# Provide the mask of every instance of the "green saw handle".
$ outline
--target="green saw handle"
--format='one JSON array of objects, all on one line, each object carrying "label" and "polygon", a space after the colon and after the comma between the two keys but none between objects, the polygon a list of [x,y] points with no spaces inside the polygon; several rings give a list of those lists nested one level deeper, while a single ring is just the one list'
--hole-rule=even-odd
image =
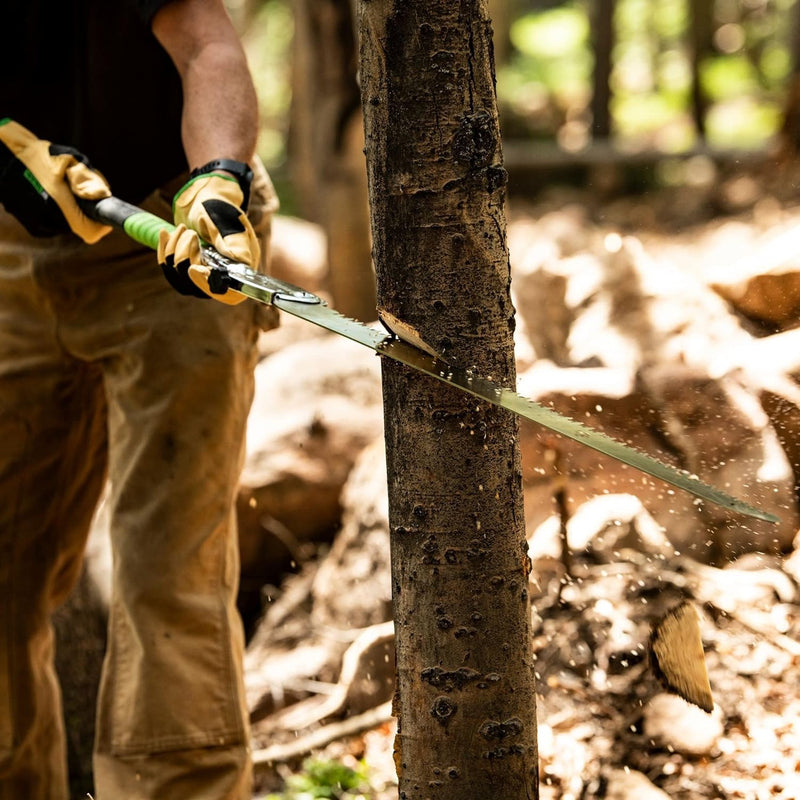
[{"label": "green saw handle", "polygon": [[156,250],[158,246],[159,231],[164,230],[171,231],[175,228],[173,224],[149,212],[115,197],[112,196],[95,201],[81,200],[77,201],[82,211],[93,220],[122,229],[130,238],[151,249]]},{"label": "green saw handle", "polygon": [[[224,294],[230,289],[265,304],[272,305],[277,298],[297,304],[316,305],[323,302],[317,295],[276,278],[258,273],[245,264],[233,260],[201,240],[201,255],[203,263],[212,268],[209,278],[209,287],[212,293]],[[158,247],[159,234],[163,229],[170,232],[176,229],[173,224],[153,214],[113,196],[95,201],[78,199],[79,206],[86,215],[97,222],[123,230],[131,239],[155,251]]]}]

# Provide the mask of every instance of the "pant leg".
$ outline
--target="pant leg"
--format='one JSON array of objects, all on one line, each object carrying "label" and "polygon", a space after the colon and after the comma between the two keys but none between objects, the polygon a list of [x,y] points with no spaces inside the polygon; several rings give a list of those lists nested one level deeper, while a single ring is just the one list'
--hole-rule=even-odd
[{"label": "pant leg", "polygon": [[39,244],[29,238],[11,217],[0,212],[0,800],[67,800],[66,749],[59,688],[53,662],[53,634],[49,615],[66,597],[79,574],[88,527],[104,478],[105,418],[99,371],[72,359],[59,342],[54,304],[66,298],[52,298],[34,279],[39,254],[58,243]]},{"label": "pant leg", "polygon": [[[114,566],[108,648],[100,692],[95,764],[97,800],[185,800],[250,800],[251,782],[248,723],[242,677],[243,633],[235,602],[238,585],[238,549],[234,500],[243,457],[244,432],[253,392],[258,306],[248,302],[235,307],[177,295],[165,282],[151,252],[132,250],[114,233],[92,248],[90,262],[82,265],[95,290],[84,294],[86,304],[63,332],[72,349],[87,360],[101,363],[108,400],[110,507]],[[151,209],[165,216],[169,209],[153,199]]]},{"label": "pant leg", "polygon": [[[66,796],[65,759],[57,682],[53,670],[49,613],[77,578],[86,531],[102,480],[105,435],[102,397],[96,379],[99,369],[114,403],[110,421],[114,462],[111,476],[116,579],[109,648],[98,717],[96,774],[99,797],[249,799],[250,767],[241,671],[242,633],[235,606],[238,565],[232,498],[241,461],[244,425],[251,398],[256,322],[265,328],[274,321],[253,303],[230,309],[213,302],[181,298],[165,285],[152,255],[137,251],[124,235],[114,234],[90,249],[70,239],[0,251],[13,255],[0,313],[9,308],[25,265],[16,257],[31,248],[45,251],[37,266],[49,293],[2,320],[10,342],[0,356],[7,373],[1,376],[0,399],[14,395],[5,377],[14,370],[36,389],[0,409],[0,500],[15,528],[0,514],[0,736],[0,799],[61,800]],[[60,527],[56,548],[48,536],[16,535],[21,505],[45,518],[44,529]],[[274,197],[268,184],[260,197],[254,186],[254,219],[266,253]],[[162,198],[149,209],[169,217],[169,203]],[[29,580],[20,588],[19,574],[33,574],[46,589]],[[42,340],[48,345],[42,352],[26,345]]]}]

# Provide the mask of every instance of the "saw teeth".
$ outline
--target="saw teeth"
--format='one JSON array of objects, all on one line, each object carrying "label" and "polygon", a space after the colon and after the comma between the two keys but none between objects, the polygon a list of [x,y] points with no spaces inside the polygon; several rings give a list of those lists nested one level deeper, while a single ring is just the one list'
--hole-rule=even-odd
[{"label": "saw teeth", "polygon": [[446,363],[420,340],[423,347],[399,335],[392,327],[391,315],[381,312],[381,321],[389,331],[388,335],[361,322],[347,317],[325,305],[306,305],[288,302],[277,296],[273,303],[277,307],[370,348],[380,355],[405,364],[437,379],[455,386],[480,399],[497,405],[654,477],[664,481],[701,499],[742,514],[773,523],[780,522],[775,515],[756,508],[702,481],[686,472],[663,462],[584,424],[488,379]]},{"label": "saw teeth", "polygon": [[[442,356],[423,340],[415,328],[384,310],[379,311],[380,322],[390,331],[387,336],[361,322],[346,317],[332,309],[319,297],[300,288],[262,275],[221,255],[208,245],[203,245],[203,260],[206,264],[227,270],[229,288],[261,303],[267,304],[311,322],[434,377],[456,386],[481,399],[488,401],[592,448],[648,474],[661,479],[695,495],[729,509],[773,523],[780,522],[776,515],[755,508],[723,492],[599,432],[586,427],[555,411],[494,382],[445,363],[447,371],[441,371]],[[141,213],[155,220],[159,229],[169,224],[131,205],[110,197],[93,207],[99,214],[93,217],[122,228],[136,240],[156,249],[152,236],[137,237],[123,224],[134,214]],[[100,208],[111,200],[115,210],[104,214]]]}]

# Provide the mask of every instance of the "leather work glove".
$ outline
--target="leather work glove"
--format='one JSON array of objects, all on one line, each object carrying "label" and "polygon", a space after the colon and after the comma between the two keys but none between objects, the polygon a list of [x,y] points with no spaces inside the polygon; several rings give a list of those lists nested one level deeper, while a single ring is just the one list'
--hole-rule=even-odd
[{"label": "leather work glove", "polygon": [[20,124],[6,118],[0,121],[0,202],[32,235],[41,237],[58,235],[72,231],[88,244],[94,243],[111,231],[111,227],[93,221],[80,210],[76,199],[97,200],[111,195],[111,191],[104,177],[91,167],[87,158],[73,148],[59,145],[40,139]]},{"label": "leather work glove", "polygon": [[[211,245],[222,254],[257,269],[260,257],[260,246],[255,232],[246,214],[247,196],[249,189],[249,177],[238,178],[223,172],[207,171],[207,166],[193,172],[194,177],[178,192],[172,204],[176,228],[173,232],[161,231],[159,236],[158,259],[166,278],[175,289],[183,294],[202,297],[211,297],[226,304],[235,305],[247,299],[242,295],[228,289],[222,294],[213,292],[209,286],[210,269],[201,262],[200,240]],[[211,162],[247,167],[237,162]]]}]

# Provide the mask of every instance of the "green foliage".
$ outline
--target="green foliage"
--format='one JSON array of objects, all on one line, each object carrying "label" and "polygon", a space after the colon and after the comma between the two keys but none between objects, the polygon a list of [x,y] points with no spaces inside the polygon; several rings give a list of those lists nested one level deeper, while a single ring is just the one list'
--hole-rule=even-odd
[{"label": "green foliage", "polygon": [[539,13],[524,14],[511,24],[510,38],[516,52],[513,62],[498,78],[510,102],[525,105],[538,90],[551,95],[557,104],[567,107],[577,101],[585,103],[591,80],[592,58],[589,46],[589,28],[587,16],[578,2]]},{"label": "green foliage", "polygon": [[368,800],[369,794],[366,767],[360,763],[357,770],[336,761],[309,759],[303,763],[303,771],[287,779],[285,791],[279,794],[270,794],[263,800]]},{"label": "green foliage", "polygon": [[689,9],[687,3],[682,0],[660,0],[660,2],[652,3],[651,7],[653,16],[653,28],[656,35],[666,42],[675,42],[684,36],[689,27]]},{"label": "green foliage", "polygon": [[[618,0],[614,22],[616,42],[612,57],[612,115],[614,134],[619,140],[635,145],[650,144],[669,151],[690,148],[696,136],[692,119],[692,0]],[[706,126],[709,143],[720,146],[758,146],[775,133],[780,125],[780,109],[791,68],[789,41],[795,0],[715,0],[711,49],[705,54],[700,66],[700,85],[709,104]],[[498,94],[504,113],[530,131],[557,137],[561,126],[586,118],[591,97],[593,58],[589,18],[594,0],[567,0],[553,9],[525,12],[511,24],[510,39],[513,49],[508,62],[498,70]]]},{"label": "green foliage", "polygon": [[744,95],[751,94],[757,90],[759,84],[757,71],[753,63],[743,53],[733,55],[719,56],[709,60],[704,64],[701,70],[701,86],[712,101],[721,100]]},{"label": "green foliage", "polygon": [[779,90],[785,83],[791,71],[791,57],[788,47],[777,42],[766,44],[759,59],[759,65],[763,79],[768,88]]},{"label": "green foliage", "polygon": [[510,39],[519,52],[525,56],[540,59],[560,59],[573,57],[574,53],[588,44],[589,27],[587,18],[583,10],[573,6],[566,6],[538,13],[528,13],[517,19],[511,26]]},{"label": "green foliage", "polygon": [[[631,146],[651,145],[670,152],[690,148],[697,137],[692,118],[691,28],[693,0],[617,0],[612,77],[612,131],[619,141]],[[792,66],[789,45],[795,0],[716,0],[712,49],[702,61],[700,81],[709,105],[706,123],[708,141],[715,146],[758,146],[775,133],[780,125],[783,96]],[[498,95],[505,117],[504,128],[518,134],[556,138],[565,127],[583,126],[587,141],[593,67],[590,16],[595,0],[567,0],[536,12],[521,4],[523,11],[511,24],[509,36],[512,47],[508,62],[498,66]],[[280,181],[285,160],[291,93],[291,44],[294,31],[291,0],[263,0],[242,35],[256,85],[261,126],[258,150],[274,177]],[[290,207],[290,189],[281,185],[281,197]]]}]

